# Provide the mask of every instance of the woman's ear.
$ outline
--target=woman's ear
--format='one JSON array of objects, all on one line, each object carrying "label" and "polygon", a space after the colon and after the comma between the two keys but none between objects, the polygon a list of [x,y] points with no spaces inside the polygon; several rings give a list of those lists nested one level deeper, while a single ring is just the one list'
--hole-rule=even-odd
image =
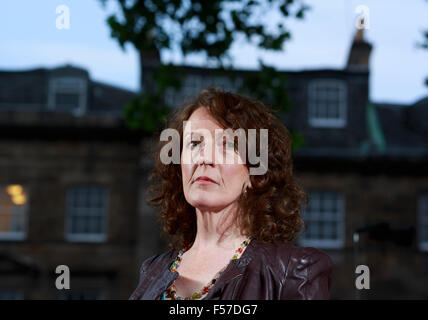
[{"label": "woman's ear", "polygon": [[248,183],[245,183],[245,181],[242,187],[242,192],[245,193],[246,193],[248,188],[251,188],[251,182],[249,179]]}]

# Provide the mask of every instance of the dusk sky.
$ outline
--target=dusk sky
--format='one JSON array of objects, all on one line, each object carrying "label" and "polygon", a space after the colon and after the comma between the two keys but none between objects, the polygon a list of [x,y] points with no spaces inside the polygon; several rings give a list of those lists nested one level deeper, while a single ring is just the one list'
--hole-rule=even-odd
[{"label": "dusk sky", "polygon": [[[231,51],[237,68],[256,69],[258,57],[282,70],[299,70],[325,68],[340,69],[344,67],[353,36],[356,30],[355,23],[357,14],[355,10],[358,5],[365,5],[369,10],[369,27],[365,32],[365,37],[373,46],[370,68],[370,100],[377,102],[384,102],[410,104],[428,95],[428,87],[424,86],[424,80],[428,75],[428,51],[417,48],[416,44],[422,41],[422,30],[428,30],[428,1],[422,0],[372,0],[364,1],[342,0],[304,0],[312,7],[303,20],[290,20],[286,24],[291,31],[292,39],[286,43],[282,52],[269,54],[238,42]],[[93,79],[133,90],[138,90],[139,69],[136,52],[129,44],[124,52],[110,36],[110,31],[106,23],[106,18],[115,8],[112,2],[107,8],[103,8],[98,0],[45,0],[41,1],[23,0],[2,0],[0,4],[0,70],[22,70],[40,67],[56,67],[68,63],[87,69]],[[70,30],[60,30],[56,28],[56,7],[63,3],[70,8]],[[162,52],[162,61],[182,63],[184,59],[176,52]],[[203,65],[204,59],[200,56],[194,56],[185,60],[187,64]]]}]

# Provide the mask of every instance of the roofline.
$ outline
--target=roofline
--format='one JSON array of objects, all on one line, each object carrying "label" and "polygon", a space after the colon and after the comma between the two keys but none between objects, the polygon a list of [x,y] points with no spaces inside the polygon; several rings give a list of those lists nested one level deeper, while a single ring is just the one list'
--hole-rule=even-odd
[{"label": "roofline", "polygon": [[371,101],[370,104],[376,107],[395,108],[403,107],[407,107],[411,105],[403,104],[398,104],[387,102],[375,102]]},{"label": "roofline", "polygon": [[93,80],[90,80],[91,83],[97,85],[105,86],[114,89],[120,89],[118,90],[124,91],[131,94],[137,95],[138,93],[138,91],[132,91],[131,89],[122,87],[122,86],[110,84],[104,82],[98,81],[91,79]]},{"label": "roofline", "polygon": [[24,69],[0,69],[0,73],[22,73],[40,71],[53,71],[58,69],[67,68],[67,67],[85,71],[88,72],[86,68],[75,65],[68,63],[67,64],[57,65],[59,66],[48,68],[50,67],[42,67],[44,66],[36,67],[32,67]]},{"label": "roofline", "polygon": [[[293,74],[321,73],[328,72],[348,74],[357,74],[368,75],[370,70],[351,70],[344,68],[322,68],[320,69],[304,69],[290,70],[278,69],[277,71],[282,73]],[[189,65],[174,65],[175,67],[189,69],[187,70],[204,71],[209,70],[213,72],[221,68],[210,67],[206,67]],[[249,69],[251,68],[235,68],[231,69],[224,69],[226,72],[230,70],[236,72],[260,72],[260,69],[255,68]],[[153,69],[157,68],[157,66],[145,66],[145,69]]]}]

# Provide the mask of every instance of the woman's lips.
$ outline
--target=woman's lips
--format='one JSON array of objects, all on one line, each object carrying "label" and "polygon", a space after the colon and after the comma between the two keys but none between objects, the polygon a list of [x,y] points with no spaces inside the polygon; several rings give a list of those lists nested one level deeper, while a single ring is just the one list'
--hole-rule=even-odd
[{"label": "woman's lips", "polygon": [[217,184],[215,181],[207,177],[199,177],[195,180],[195,184],[196,183],[204,185]]}]

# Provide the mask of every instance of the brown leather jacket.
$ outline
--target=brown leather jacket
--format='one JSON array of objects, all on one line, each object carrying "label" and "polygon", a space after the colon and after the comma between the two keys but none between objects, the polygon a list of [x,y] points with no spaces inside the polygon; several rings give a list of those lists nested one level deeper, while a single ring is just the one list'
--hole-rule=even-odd
[{"label": "brown leather jacket", "polygon": [[[284,243],[270,244],[252,240],[242,255],[240,259],[232,260],[206,296],[204,300],[274,300],[297,299],[329,299],[332,280],[333,265],[329,256],[320,250],[309,247],[299,247]],[[165,253],[156,255],[145,260],[141,265],[139,284],[130,297],[129,300],[154,300],[169,287],[179,274],[170,271],[169,267],[176,257],[179,251],[171,250]]]}]

